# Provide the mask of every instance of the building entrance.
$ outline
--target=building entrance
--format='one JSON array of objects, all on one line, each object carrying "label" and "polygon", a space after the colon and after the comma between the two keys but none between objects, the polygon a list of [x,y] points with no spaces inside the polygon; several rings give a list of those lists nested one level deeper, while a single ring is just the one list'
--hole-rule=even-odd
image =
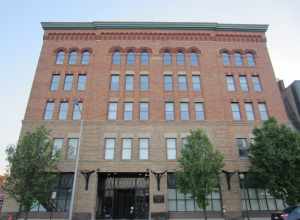
[{"label": "building entrance", "polygon": [[97,211],[97,218],[100,219],[112,218],[119,219],[147,219],[149,211],[149,179],[147,173],[98,173],[98,188]]}]

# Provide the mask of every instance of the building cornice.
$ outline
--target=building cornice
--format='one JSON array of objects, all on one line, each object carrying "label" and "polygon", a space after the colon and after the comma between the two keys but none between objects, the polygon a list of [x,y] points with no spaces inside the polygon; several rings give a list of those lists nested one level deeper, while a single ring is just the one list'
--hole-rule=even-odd
[{"label": "building cornice", "polygon": [[199,30],[222,31],[228,31],[251,32],[261,32],[263,33],[267,31],[269,25],[263,24],[233,24],[217,23],[195,22],[112,22],[96,21],[94,22],[41,22],[42,28],[45,30],[89,30],[120,29],[132,29],[139,30],[143,29],[160,30]]}]

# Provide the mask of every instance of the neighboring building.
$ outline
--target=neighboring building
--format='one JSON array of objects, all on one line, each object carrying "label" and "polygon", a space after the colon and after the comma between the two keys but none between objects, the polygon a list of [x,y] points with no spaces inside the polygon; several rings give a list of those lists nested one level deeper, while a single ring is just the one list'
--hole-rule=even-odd
[{"label": "neighboring building", "polygon": [[288,117],[291,123],[294,127],[296,129],[300,132],[300,80],[296,80],[290,84],[286,89],[282,80],[281,79],[278,83],[279,87],[283,100]]},{"label": "neighboring building", "polygon": [[[202,23],[137,22],[46,22],[41,25],[45,31],[43,44],[21,132],[30,131],[36,126],[44,125],[50,129],[54,140],[54,150],[61,150],[61,161],[59,167],[62,173],[56,191],[53,218],[65,217],[69,208],[75,159],[80,135],[80,120],[83,119],[79,167],[84,174],[80,174],[76,191],[75,212],[81,219],[108,218],[129,218],[132,209],[135,218],[145,219],[149,216],[172,219],[193,219],[203,217],[203,212],[189,195],[183,195],[176,188],[174,172],[178,167],[177,161],[190,129],[203,128],[213,143],[224,154],[226,175],[220,173],[220,187],[208,197],[209,204],[207,212],[209,218],[220,219],[226,215],[233,218],[243,216],[270,218],[270,212],[283,208],[282,201],[276,200],[263,190],[254,188],[232,172],[247,172],[249,164],[247,151],[253,128],[259,125],[270,116],[274,116],[282,123],[288,122],[267,49],[265,33],[268,25]],[[18,212],[18,206],[9,198],[4,205],[4,212]],[[46,208],[40,205],[34,208],[32,215],[41,218],[45,217]],[[80,105],[74,105],[73,99],[80,100]]]}]

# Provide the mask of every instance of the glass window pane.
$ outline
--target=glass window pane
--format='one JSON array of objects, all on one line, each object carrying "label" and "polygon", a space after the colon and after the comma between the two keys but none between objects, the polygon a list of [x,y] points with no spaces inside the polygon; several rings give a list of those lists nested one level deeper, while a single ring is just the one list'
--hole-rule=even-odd
[{"label": "glass window pane", "polygon": [[124,103],[124,120],[132,120],[133,118],[133,103]]},{"label": "glass window pane", "polygon": [[82,106],[82,102],[77,103],[79,104],[74,104],[73,107],[73,120],[80,120],[81,118]]},{"label": "glass window pane", "polygon": [[140,78],[140,90],[143,91],[147,91],[149,88],[149,76],[147,75],[141,75]]},{"label": "glass window pane", "polygon": [[59,116],[59,120],[65,120],[67,119],[68,111],[68,102],[61,102],[60,105]]},{"label": "glass window pane", "polygon": [[189,120],[189,110],[188,103],[180,103],[180,116],[181,120]]},{"label": "glass window pane", "polygon": [[252,103],[245,103],[245,108],[246,116],[248,121],[253,121],[255,119],[254,116],[254,112]]},{"label": "glass window pane", "polygon": [[122,159],[125,160],[130,160],[131,158],[132,141],[132,139],[129,139],[125,138],[127,139],[123,139],[122,148]]},{"label": "glass window pane", "polygon": [[178,86],[180,91],[186,91],[187,89],[187,79],[186,75],[179,75],[178,78]]},{"label": "glass window pane", "polygon": [[235,84],[234,77],[232,76],[226,76],[227,88],[228,91],[235,91]]},{"label": "glass window pane", "polygon": [[173,87],[173,82],[172,75],[165,75],[164,78],[164,90],[167,91],[172,91]]},{"label": "glass window pane", "polygon": [[55,91],[58,90],[59,86],[60,76],[61,75],[56,74],[52,75],[52,77],[50,89],[51,91]]},{"label": "glass window pane", "polygon": [[111,78],[111,90],[114,91],[118,91],[119,89],[119,75],[112,75]]},{"label": "glass window pane", "polygon": [[[249,150],[249,146],[248,142],[246,138],[239,138],[237,139],[236,139],[239,152],[240,159],[248,159]],[[249,193],[254,193],[254,195],[255,197],[249,197],[252,198],[256,198],[256,197],[255,191],[249,189]]]},{"label": "glass window pane", "polygon": [[71,53],[70,51],[69,58],[69,64],[76,64],[77,62],[77,52],[76,51],[72,51]]},{"label": "glass window pane", "polygon": [[84,91],[86,87],[86,82],[87,76],[84,74],[80,74],[78,77],[78,82],[77,89],[80,91]]},{"label": "glass window pane", "polygon": [[254,91],[259,92],[263,91],[262,90],[261,84],[258,76],[252,76],[252,80],[254,89]]},{"label": "glass window pane", "polygon": [[231,108],[232,112],[233,120],[241,120],[240,110],[239,108],[239,104],[237,103],[231,103]]},{"label": "glass window pane", "polygon": [[56,64],[63,64],[64,63],[65,53],[63,51],[59,51],[56,55]]},{"label": "glass window pane", "polygon": [[205,118],[204,111],[204,107],[203,103],[195,103],[195,119],[198,120],[204,120]]},{"label": "glass window pane", "polygon": [[149,56],[148,52],[142,52],[141,55],[141,64],[145,65],[149,64]]},{"label": "glass window pane", "polygon": [[111,138],[107,139],[105,139],[105,159],[108,160],[113,160],[114,158],[115,143],[115,139]]},{"label": "glass window pane", "polygon": [[84,65],[89,64],[90,56],[90,52],[89,51],[85,51],[82,53],[82,57],[81,64],[86,64]]},{"label": "glass window pane", "polygon": [[72,90],[73,79],[73,75],[69,74],[68,73],[65,77],[64,85],[64,89],[65,91],[69,91]]},{"label": "glass window pane", "polygon": [[53,143],[52,154],[54,155],[60,153],[62,149],[64,143],[64,139],[62,138],[54,138]]},{"label": "glass window pane", "polygon": [[113,54],[113,58],[112,56],[113,62],[111,63],[116,64],[121,64],[121,55],[119,51],[115,51]]},{"label": "glass window pane", "polygon": [[186,211],[194,211],[195,209],[194,204],[194,200],[190,199],[188,200],[186,200]]},{"label": "glass window pane", "polygon": [[47,120],[51,120],[53,116],[54,106],[54,102],[47,102],[46,105],[44,115],[44,119]]},{"label": "glass window pane", "polygon": [[191,58],[190,56],[191,60],[191,65],[194,66],[198,66],[198,54],[194,52],[192,53],[191,54]]},{"label": "glass window pane", "polygon": [[128,52],[127,57],[127,64],[134,64],[135,62],[135,53],[133,52]]},{"label": "glass window pane", "polygon": [[247,60],[248,66],[255,66],[255,63],[253,54],[249,53],[247,53],[246,57],[247,55]]},{"label": "glass window pane", "polygon": [[149,158],[149,139],[147,138],[143,138],[139,139],[139,158],[142,160],[148,160]]},{"label": "glass window pane", "polygon": [[240,53],[236,53],[234,54],[235,60],[235,65],[238,66],[242,66],[243,65],[243,61],[242,56]]},{"label": "glass window pane", "polygon": [[147,103],[140,103],[140,120],[148,120],[149,118],[149,104]]},{"label": "glass window pane", "polygon": [[168,120],[174,120],[174,103],[165,103],[165,119]]},{"label": "glass window pane", "polygon": [[176,189],[168,189],[168,199],[176,199]]},{"label": "glass window pane", "polygon": [[258,202],[258,200],[250,200],[251,210],[260,210]]},{"label": "glass window pane", "polygon": [[176,204],[176,200],[169,200],[168,203],[168,207],[169,211],[177,211]]},{"label": "glass window pane", "polygon": [[219,200],[212,200],[213,211],[221,211],[221,201]]},{"label": "glass window pane", "polygon": [[174,138],[168,138],[167,141],[167,159],[172,160],[176,159],[176,139]]},{"label": "glass window pane", "polygon": [[165,65],[170,65],[172,62],[172,57],[170,53],[166,52],[165,52],[163,56],[163,61]]},{"label": "glass window pane", "polygon": [[226,66],[230,64],[230,58],[228,53],[222,53],[223,61],[223,65],[227,65]]},{"label": "glass window pane", "polygon": [[193,91],[200,91],[201,89],[200,76],[196,75],[193,75],[192,77],[192,81]]},{"label": "glass window pane", "polygon": [[178,65],[182,65],[186,62],[185,61],[184,53],[180,52],[179,51],[176,55],[176,62]]},{"label": "glass window pane", "polygon": [[128,91],[133,91],[134,84],[133,81],[134,77],[133,79],[133,75],[126,75],[125,78],[125,90]]},{"label": "glass window pane", "polygon": [[71,138],[69,139],[68,140],[68,146],[67,159],[71,160],[75,160],[76,159],[77,149],[79,141],[79,139],[77,138]]},{"label": "glass window pane", "polygon": [[117,103],[109,103],[108,110],[108,119],[111,120],[116,120],[117,118]]},{"label": "glass window pane", "polygon": [[265,103],[259,103],[258,106],[261,120],[268,120],[269,117],[268,114],[267,108]]},{"label": "glass window pane", "polygon": [[244,92],[248,92],[248,85],[246,76],[241,76],[239,77],[241,90]]}]

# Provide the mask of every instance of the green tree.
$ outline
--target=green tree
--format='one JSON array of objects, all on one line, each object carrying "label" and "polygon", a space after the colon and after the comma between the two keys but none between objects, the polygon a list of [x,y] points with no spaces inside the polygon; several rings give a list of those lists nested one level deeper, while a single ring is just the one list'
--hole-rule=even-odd
[{"label": "green tree", "polygon": [[253,132],[254,136],[254,140],[250,147],[250,160],[252,165],[250,171],[252,173],[251,177],[256,181],[258,186],[267,189],[275,198],[282,199],[289,205],[300,203],[300,134],[283,124],[279,125],[275,118],[270,118],[259,128],[255,128]]},{"label": "green tree", "polygon": [[195,130],[190,132],[192,133],[187,137],[187,142],[181,152],[181,157],[179,160],[179,164],[181,169],[176,173],[176,183],[179,190],[184,194],[189,193],[196,201],[199,207],[204,209],[206,219],[207,196],[213,192],[218,187],[219,181],[219,175],[224,165],[223,160],[223,155],[214,148],[206,134],[200,129]]},{"label": "green tree", "polygon": [[53,185],[56,181],[56,174],[54,173],[58,159],[58,153],[53,155],[52,150],[52,142],[49,136],[49,131],[43,127],[39,127],[32,132],[33,133],[28,132],[21,138],[16,146],[9,146],[6,151],[7,153],[7,159],[9,163],[9,174],[5,182],[4,189],[7,193],[19,203],[21,209],[25,214],[25,219],[27,219],[28,213],[34,204],[38,203],[47,208],[48,203]]}]

